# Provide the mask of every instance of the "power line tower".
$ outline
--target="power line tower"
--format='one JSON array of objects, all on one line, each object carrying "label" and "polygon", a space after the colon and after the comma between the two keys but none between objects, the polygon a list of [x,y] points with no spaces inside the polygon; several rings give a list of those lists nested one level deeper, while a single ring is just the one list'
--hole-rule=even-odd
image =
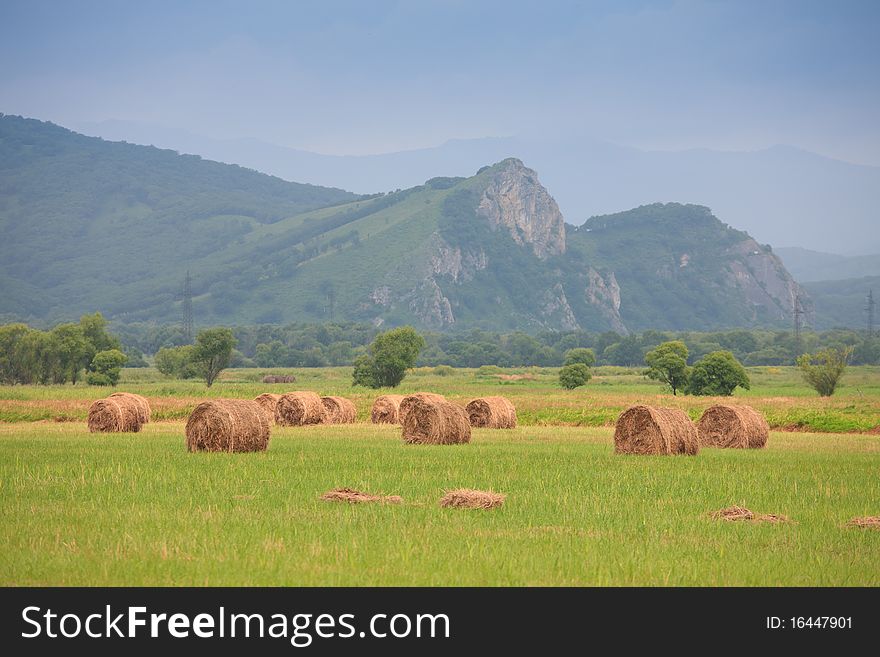
[{"label": "power line tower", "polygon": [[189,270],[187,270],[184,284],[182,305],[183,319],[183,326],[184,336],[188,344],[193,342],[193,314],[192,301],[191,278]]},{"label": "power line tower", "polygon": [[874,337],[874,325],[875,301],[873,295],[873,290],[870,289],[866,300],[867,304],[865,309],[867,314],[867,329],[866,333],[868,338],[870,339]]},{"label": "power line tower", "polygon": [[803,325],[803,317],[805,313],[801,300],[800,294],[795,295],[793,312],[795,336],[796,340],[800,345],[801,336]]}]

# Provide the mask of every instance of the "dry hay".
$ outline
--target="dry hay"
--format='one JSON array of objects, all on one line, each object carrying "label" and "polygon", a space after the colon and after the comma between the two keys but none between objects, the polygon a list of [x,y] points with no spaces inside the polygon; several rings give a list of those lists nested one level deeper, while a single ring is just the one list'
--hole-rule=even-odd
[{"label": "dry hay", "polygon": [[403,424],[411,406],[418,400],[425,401],[446,401],[445,397],[439,394],[426,392],[421,392],[404,396],[399,405],[398,416],[399,423]]},{"label": "dry hay", "polygon": [[282,395],[277,402],[275,410],[275,422],[282,426],[299,426],[324,423],[325,415],[325,408],[319,395],[310,391],[297,391]]},{"label": "dry hay", "polygon": [[371,422],[377,424],[399,424],[399,408],[404,396],[391,394],[378,397],[373,403],[371,411]]},{"label": "dry hay", "polygon": [[775,523],[782,523],[791,522],[787,516],[779,514],[757,514],[744,507],[735,505],[710,513],[711,518],[718,520],[733,521],[749,521]]},{"label": "dry hay", "polygon": [[131,393],[123,392],[115,392],[110,395],[111,398],[124,398],[128,399],[134,403],[138,410],[138,417],[141,424],[149,423],[151,418],[151,409],[148,400],[143,396]]},{"label": "dry hay", "polygon": [[466,409],[472,427],[500,429],[512,429],[517,427],[517,418],[515,406],[506,398],[501,396],[491,396],[472,400],[467,404]]},{"label": "dry hay", "polygon": [[506,497],[504,494],[500,494],[489,491],[482,491],[470,489],[458,489],[447,491],[440,501],[440,507],[484,509],[489,509],[499,507],[504,503]]},{"label": "dry hay", "polygon": [[265,375],[262,380],[263,383],[271,384],[286,383],[291,383],[295,382],[295,377],[292,375]]},{"label": "dry hay", "polygon": [[403,421],[403,438],[405,443],[412,444],[433,444],[440,445],[469,443],[471,438],[471,428],[468,416],[465,410],[461,407],[446,401],[431,401],[420,399],[413,399]]},{"label": "dry hay", "polygon": [[615,453],[646,455],[660,455],[679,454],[696,455],[699,450],[699,437],[695,426],[686,413],[679,409],[657,408],[645,406],[634,406],[622,413],[617,420],[614,437]]},{"label": "dry hay", "polygon": [[853,518],[847,522],[847,526],[880,530],[880,516],[868,516],[866,517],[859,517]]},{"label": "dry hay", "polygon": [[698,434],[701,446],[709,446],[723,448],[761,448],[766,445],[769,435],[769,425],[762,415],[754,409],[748,406],[714,405],[705,410],[697,425]]},{"label": "dry hay", "polygon": [[128,397],[116,396],[111,396],[107,398],[97,400],[89,407],[87,420],[89,432],[139,432],[142,426],[140,409],[138,404]]},{"label": "dry hay", "polygon": [[281,396],[281,394],[273,393],[262,393],[253,400],[262,407],[269,418],[270,424],[274,424],[275,420],[275,411],[277,403]]},{"label": "dry hay", "polygon": [[342,397],[329,396],[320,398],[325,410],[325,415],[324,422],[328,424],[349,424],[355,422],[357,413],[355,405],[351,400]]},{"label": "dry hay", "polygon": [[201,451],[218,452],[246,452],[265,451],[268,446],[271,425],[265,410],[256,401],[235,399],[217,399],[203,402],[197,405],[188,418],[185,429],[187,449],[191,452]]},{"label": "dry hay", "polygon": [[373,502],[377,502],[394,504],[398,504],[403,501],[401,497],[396,495],[384,496],[386,495],[376,495],[367,493],[346,487],[333,489],[321,495],[320,499],[325,501],[346,502],[351,504]]}]

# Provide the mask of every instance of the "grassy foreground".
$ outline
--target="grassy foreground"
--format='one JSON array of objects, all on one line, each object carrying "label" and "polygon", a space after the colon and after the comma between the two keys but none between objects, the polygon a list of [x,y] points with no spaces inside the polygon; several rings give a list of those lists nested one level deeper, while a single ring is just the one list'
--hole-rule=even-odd
[{"label": "grassy foreground", "polygon": [[[275,430],[266,454],[190,454],[185,451],[182,422],[153,422],[137,435],[90,435],[82,422],[0,424],[0,585],[880,585],[880,532],[844,526],[851,516],[880,515],[880,439],[876,436],[774,432],[765,451],[704,449],[698,457],[615,457],[609,428],[526,426],[511,432],[476,430],[472,444],[461,446],[405,446],[396,427],[355,426]],[[490,512],[438,508],[443,490],[457,487],[489,489],[508,494],[506,505]],[[319,494],[339,485],[404,497],[402,505],[347,505],[319,501]],[[779,524],[716,521],[708,513],[731,504],[742,504],[757,512],[785,514],[794,522]]]}]

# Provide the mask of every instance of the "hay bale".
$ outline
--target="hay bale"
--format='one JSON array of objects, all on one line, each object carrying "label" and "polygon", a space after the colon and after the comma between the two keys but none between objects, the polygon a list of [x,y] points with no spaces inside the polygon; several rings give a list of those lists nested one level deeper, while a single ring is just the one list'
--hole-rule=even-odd
[{"label": "hay bale", "polygon": [[615,452],[625,454],[654,455],[684,454],[695,455],[699,450],[699,439],[695,425],[681,409],[656,408],[645,406],[635,406],[626,410],[617,420],[614,437]]},{"label": "hay bale", "polygon": [[110,395],[111,398],[119,397],[128,399],[134,403],[138,410],[138,415],[140,423],[143,424],[149,423],[151,419],[151,409],[148,401],[145,397],[133,393],[121,392],[115,392]]},{"label": "hay bale", "polygon": [[472,427],[500,429],[512,429],[517,427],[517,419],[515,406],[505,397],[496,396],[473,399],[465,406]]},{"label": "hay bale", "polygon": [[139,432],[142,425],[139,406],[132,400],[126,397],[115,397],[111,396],[104,399],[97,400],[90,405],[87,420],[89,431],[93,433],[98,432]]},{"label": "hay bale", "polygon": [[310,391],[297,391],[281,395],[276,404],[275,413],[275,422],[282,426],[300,426],[323,423],[325,417],[325,408],[319,395]]},{"label": "hay bale", "polygon": [[387,496],[370,494],[346,487],[333,489],[321,495],[320,499],[324,501],[346,502],[352,504],[371,502],[376,502],[398,504],[403,501],[401,497],[396,495]]},{"label": "hay bale", "polygon": [[426,392],[422,392],[404,396],[400,402],[398,414],[399,423],[402,425],[405,421],[406,415],[413,404],[417,401],[429,401],[433,402],[440,401],[446,401],[445,397],[439,394]]},{"label": "hay bale", "polygon": [[263,383],[271,384],[286,383],[291,383],[295,382],[295,377],[292,375],[265,375],[262,380]]},{"label": "hay bale", "polygon": [[765,446],[769,436],[769,425],[759,412],[748,406],[713,405],[705,411],[697,424],[698,433],[701,446],[708,446],[724,448],[761,448]]},{"label": "hay bale", "polygon": [[275,420],[275,411],[277,403],[281,396],[281,394],[273,393],[262,393],[253,400],[262,407],[269,418],[270,424],[274,424]]},{"label": "hay bale", "polygon": [[355,405],[351,400],[342,397],[329,396],[320,398],[325,410],[325,415],[324,422],[328,424],[347,424],[355,422],[357,413]]},{"label": "hay bale", "polygon": [[403,422],[403,440],[409,444],[433,444],[440,445],[469,443],[471,438],[471,428],[467,413],[463,408],[446,401],[429,401],[415,398],[411,403]]},{"label": "hay bale", "polygon": [[256,401],[235,399],[217,399],[199,403],[188,418],[185,429],[187,449],[191,452],[203,451],[216,452],[250,452],[263,451],[267,449],[270,436],[271,425],[265,410]]},{"label": "hay bale", "polygon": [[506,497],[505,495],[496,493],[489,491],[482,491],[470,489],[458,489],[447,491],[440,501],[440,507],[483,509],[489,509],[498,507],[502,505]]},{"label": "hay bale", "polygon": [[755,514],[750,510],[744,507],[736,505],[710,513],[710,517],[717,520],[735,521],[746,520],[752,520],[755,518]]},{"label": "hay bale", "polygon": [[399,408],[404,395],[382,395],[375,400],[371,409],[371,422],[378,424],[396,424],[400,423],[399,414]]}]

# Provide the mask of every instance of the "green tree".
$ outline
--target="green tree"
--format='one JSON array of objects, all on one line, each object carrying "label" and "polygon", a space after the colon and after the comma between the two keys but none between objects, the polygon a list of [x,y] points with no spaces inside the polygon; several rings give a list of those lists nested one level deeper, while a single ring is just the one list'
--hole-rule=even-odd
[{"label": "green tree", "polygon": [[736,387],[750,388],[749,378],[744,368],[729,351],[716,351],[706,355],[693,366],[687,384],[687,392],[696,395],[730,396]]},{"label": "green tree", "polygon": [[564,365],[579,363],[586,365],[587,367],[591,367],[595,364],[596,360],[595,354],[591,348],[574,348],[566,351],[564,355]]},{"label": "green tree", "polygon": [[25,337],[33,331],[27,325],[19,323],[0,326],[0,381],[10,384],[23,383],[29,383],[32,379],[31,367]]},{"label": "green tree", "polygon": [[197,370],[192,361],[193,345],[185,345],[176,347],[164,347],[158,350],[154,359],[157,370],[164,375],[171,377],[185,379],[193,378],[199,375]]},{"label": "green tree", "polygon": [[562,367],[559,374],[560,383],[564,389],[573,389],[585,385],[591,379],[591,375],[589,367],[582,363],[572,363]]},{"label": "green tree", "polygon": [[853,347],[843,347],[841,348],[826,348],[814,354],[804,354],[797,359],[797,363],[801,370],[805,381],[822,396],[829,397],[833,394],[853,352]]},{"label": "green tree", "polygon": [[375,388],[382,387],[396,387],[405,378],[406,370],[414,366],[421,351],[425,346],[425,340],[410,325],[385,332],[377,336],[369,347],[369,354],[356,359],[353,375],[353,385],[362,385]]},{"label": "green tree", "polygon": [[684,342],[680,341],[668,341],[647,352],[645,356],[645,362],[649,368],[646,373],[648,378],[661,381],[670,387],[674,395],[686,386],[688,379],[688,368],[687,364],[688,350]]},{"label": "green tree", "polygon": [[230,329],[225,328],[203,329],[197,334],[191,357],[191,361],[205,379],[207,387],[211,386],[221,371],[228,366],[236,340]]},{"label": "green tree", "polygon": [[90,363],[89,356],[94,349],[86,337],[81,325],[69,323],[56,326],[52,331],[58,346],[59,364],[63,374],[64,380],[69,379],[75,385],[79,377],[79,373]]},{"label": "green tree", "polygon": [[114,385],[118,382],[122,366],[126,363],[127,357],[123,352],[117,349],[111,349],[109,350],[100,351],[94,356],[89,368],[90,372],[87,378],[88,383],[94,385]]}]

